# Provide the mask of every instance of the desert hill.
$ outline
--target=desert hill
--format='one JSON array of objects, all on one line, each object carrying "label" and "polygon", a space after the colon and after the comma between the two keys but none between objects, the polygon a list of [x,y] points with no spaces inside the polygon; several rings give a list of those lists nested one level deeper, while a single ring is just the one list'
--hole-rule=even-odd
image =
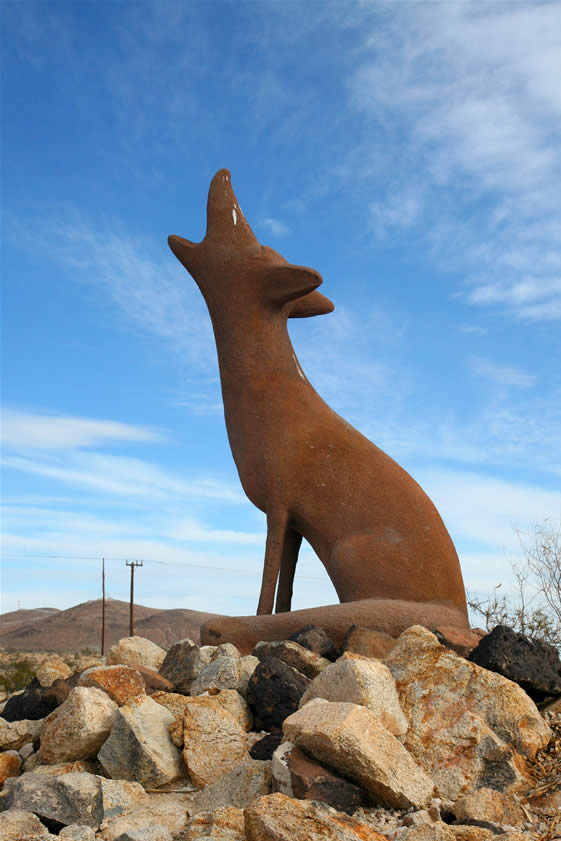
[{"label": "desert hill", "polygon": [[[101,635],[102,601],[97,600],[86,602],[68,609],[43,608],[32,610],[22,610],[0,615],[0,646],[7,649],[69,651],[78,651],[88,648],[99,651]],[[199,643],[199,626],[216,615],[185,609],[159,610],[135,604],[135,634],[146,637],[163,647],[168,647],[177,640],[188,637]],[[129,635],[129,602],[111,599],[106,601],[105,638],[106,649],[120,639]]]}]

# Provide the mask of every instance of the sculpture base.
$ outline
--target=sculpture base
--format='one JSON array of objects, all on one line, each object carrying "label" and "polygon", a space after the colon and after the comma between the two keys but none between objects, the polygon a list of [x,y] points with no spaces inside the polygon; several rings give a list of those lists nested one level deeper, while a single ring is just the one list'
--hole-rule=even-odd
[{"label": "sculpture base", "polygon": [[429,628],[450,627],[468,631],[469,626],[466,614],[457,607],[435,602],[428,603],[386,599],[366,599],[357,601],[268,615],[235,617],[221,617],[210,620],[201,627],[201,645],[218,645],[230,641],[244,654],[250,654],[258,642],[264,640],[283,640],[306,626],[315,625],[323,628],[336,645],[340,646],[351,625],[355,624],[378,631],[382,631],[396,637],[410,626],[418,624]]}]

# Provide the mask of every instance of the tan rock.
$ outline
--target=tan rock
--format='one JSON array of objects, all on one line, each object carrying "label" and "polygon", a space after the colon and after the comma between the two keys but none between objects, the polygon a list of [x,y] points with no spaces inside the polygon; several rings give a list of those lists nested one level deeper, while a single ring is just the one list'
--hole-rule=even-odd
[{"label": "tan rock", "polygon": [[146,800],[147,796],[142,787],[136,784],[123,781],[111,781],[99,776],[86,773],[72,773],[60,775],[45,775],[34,773],[26,773],[16,779],[7,781],[4,806],[9,809],[22,809],[32,811],[42,818],[54,820],[65,825],[80,824],[96,827],[110,815],[117,815]]},{"label": "tan rock", "polygon": [[300,703],[300,708],[314,698],[323,698],[329,701],[351,703],[367,707],[377,716],[386,729],[402,742],[404,740],[408,724],[400,706],[395,682],[388,667],[379,661],[365,658],[354,653],[346,653],[335,662],[327,666],[312,682],[302,697]]},{"label": "tan rock", "polygon": [[241,684],[238,688],[238,690],[243,697],[247,699],[247,690],[249,681],[252,675],[259,663],[259,659],[251,654],[241,656],[242,670]]},{"label": "tan rock", "polygon": [[456,841],[489,841],[497,836],[492,831],[483,827],[468,825],[451,825],[449,828],[453,834]]},{"label": "tan rock", "polygon": [[108,737],[112,727],[118,707],[106,694],[99,689],[86,687],[75,687],[69,694],[66,700],[44,720],[40,735],[41,742],[39,752],[40,762],[47,764],[55,764],[75,760],[93,758]]},{"label": "tan rock", "polygon": [[456,819],[460,822],[465,819],[486,821],[513,826],[518,826],[525,823],[527,819],[522,809],[511,797],[490,788],[481,788],[467,794],[455,802],[453,809]]},{"label": "tan rock", "polygon": [[237,689],[241,686],[243,678],[243,670],[240,656],[234,646],[230,646],[237,652],[235,656],[224,654],[215,658],[207,665],[203,667],[193,682],[190,689],[190,694],[194,696],[199,695],[206,691],[214,689],[220,690],[227,689]]},{"label": "tan rock", "polygon": [[306,648],[295,641],[283,640],[281,641],[260,641],[254,649],[254,655],[259,659],[269,656],[276,657],[311,679],[313,679],[331,663],[317,653]]},{"label": "tan rock", "polygon": [[166,656],[165,650],[161,648],[151,641],[142,637],[136,636],[124,638],[111,647],[106,657],[107,665],[126,665],[134,667],[137,664],[158,671]]},{"label": "tan rock", "polygon": [[239,762],[250,759],[245,743],[245,732],[214,696],[200,696],[190,698],[184,713],[184,744],[183,755],[189,776],[195,786],[204,786],[213,782],[236,766]]},{"label": "tan rock", "polygon": [[131,697],[141,694],[145,695],[145,684],[142,675],[131,666],[115,665],[114,666],[94,667],[83,672],[78,681],[80,686],[95,687],[102,690],[121,707]]},{"label": "tan rock", "polygon": [[283,726],[284,737],[302,748],[314,758],[325,763],[365,789],[374,799],[379,800],[385,805],[400,808],[425,807],[433,794],[433,783],[411,757],[400,742],[384,727],[377,716],[366,707],[349,703],[329,702],[319,699],[310,702],[286,719]]},{"label": "tan rock", "polygon": [[449,826],[443,822],[439,821],[431,824],[424,823],[410,828],[407,833],[406,837],[406,841],[454,841],[454,836]]},{"label": "tan rock", "polygon": [[190,808],[192,814],[212,812],[219,808],[230,806],[241,809],[245,808],[258,798],[271,792],[271,776],[270,761],[249,760],[240,763],[232,770],[204,788],[196,794]]},{"label": "tan rock", "polygon": [[181,718],[176,718],[169,727],[169,732],[170,738],[172,742],[175,746],[179,748],[183,748],[184,744],[184,724],[182,716]]},{"label": "tan rock", "polygon": [[227,806],[216,809],[212,812],[202,813],[193,817],[190,821],[188,826],[189,832],[188,837],[190,841],[203,837],[211,837],[217,841],[245,841],[245,823],[243,809]]},{"label": "tan rock", "polygon": [[51,686],[54,681],[60,678],[65,679],[69,677],[73,672],[61,657],[54,655],[43,662],[36,672],[36,676],[41,686],[46,687]]},{"label": "tan rock", "polygon": [[70,773],[82,773],[95,774],[96,770],[95,762],[91,762],[80,760],[51,765],[39,765],[33,769],[34,773],[52,776],[57,776]]},{"label": "tan rock", "polygon": [[453,650],[463,657],[468,657],[472,650],[476,647],[487,632],[479,628],[469,629],[463,629],[452,626],[439,625],[436,629],[429,629],[437,635],[439,640],[444,646]]},{"label": "tan rock", "polygon": [[245,829],[247,841],[387,841],[386,837],[377,832],[366,824],[322,804],[318,804],[308,801],[300,801],[279,793],[261,797],[245,810]]},{"label": "tan rock", "polygon": [[184,711],[190,700],[189,696],[179,693],[158,691],[153,693],[150,697],[156,702],[168,709],[174,718],[183,717]]},{"label": "tan rock", "polygon": [[17,751],[8,751],[0,753],[0,790],[3,786],[5,781],[8,777],[13,777],[17,776],[21,773],[22,765],[22,761]]},{"label": "tan rock", "polygon": [[358,654],[371,659],[384,659],[394,647],[396,643],[396,639],[385,632],[375,630],[356,625],[352,625],[345,637],[341,647],[343,652],[349,652]]},{"label": "tan rock", "polygon": [[54,838],[49,832],[36,815],[30,811],[19,809],[11,809],[0,813],[0,838],[4,841],[48,841]]},{"label": "tan rock", "polygon": [[85,825],[74,824],[63,828],[60,832],[58,836],[59,839],[66,839],[66,841],[95,841],[95,833],[93,829]]},{"label": "tan rock", "polygon": [[215,696],[218,702],[238,723],[246,732],[250,731],[253,724],[253,715],[247,703],[242,695],[236,690],[230,689],[226,689],[221,691]]},{"label": "tan rock", "polygon": [[40,730],[44,719],[34,720],[24,720],[9,722],[0,716],[0,750],[18,750],[25,744],[30,743],[39,737]]},{"label": "tan rock", "polygon": [[169,729],[174,720],[170,712],[148,696],[136,695],[116,711],[115,722],[110,735],[98,754],[98,758],[108,775],[114,779],[136,781],[147,787],[155,788],[165,784],[181,776],[184,771],[180,753],[170,740]]},{"label": "tan rock", "polygon": [[505,791],[519,787],[525,780],[524,761],[516,752],[532,758],[538,749],[548,743],[551,732],[532,701],[520,687],[502,676],[477,666],[440,645],[434,635],[421,626],[414,626],[403,633],[386,661],[396,682],[401,708],[410,722],[404,745],[435,782],[438,796],[453,802],[467,792],[482,787],[491,787]]},{"label": "tan rock", "polygon": [[95,837],[106,841],[177,841],[182,840],[187,841],[186,829],[188,821],[188,815],[189,795],[185,795],[166,792],[165,794],[149,794],[144,802],[135,805],[133,809],[114,817],[110,816],[102,823],[100,831]]}]

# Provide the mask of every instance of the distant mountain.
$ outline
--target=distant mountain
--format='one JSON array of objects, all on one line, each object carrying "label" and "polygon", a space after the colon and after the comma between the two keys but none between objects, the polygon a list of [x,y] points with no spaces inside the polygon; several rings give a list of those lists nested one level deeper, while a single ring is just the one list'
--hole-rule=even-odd
[{"label": "distant mountain", "polygon": [[[0,646],[7,649],[69,651],[79,651],[86,648],[100,650],[101,639],[102,601],[96,600],[87,602],[62,611],[52,608],[42,608],[31,610],[22,610],[0,615]],[[159,610],[134,604],[135,634],[150,639],[166,649],[178,640],[189,637],[198,643],[200,639],[200,625],[217,615],[185,609]],[[129,635],[129,606],[127,602],[112,599],[106,601],[105,634],[105,651],[120,639]]]},{"label": "distant mountain", "polygon": [[30,623],[60,612],[57,608],[44,607],[44,608],[29,609],[29,610],[22,609],[2,614],[0,614],[0,633],[4,632],[18,625]]}]

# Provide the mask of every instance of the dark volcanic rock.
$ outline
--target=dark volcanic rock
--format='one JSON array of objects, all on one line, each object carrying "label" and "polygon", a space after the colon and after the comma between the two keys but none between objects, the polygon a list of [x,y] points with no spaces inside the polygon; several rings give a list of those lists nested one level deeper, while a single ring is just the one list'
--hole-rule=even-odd
[{"label": "dark volcanic rock", "polygon": [[293,796],[297,798],[324,802],[336,809],[350,814],[367,802],[367,794],[363,789],[335,773],[307,755],[297,747],[293,747],[286,760],[287,767],[290,773]]},{"label": "dark volcanic rock", "polygon": [[283,736],[282,730],[279,730],[269,733],[261,739],[253,744],[249,752],[252,759],[259,760],[271,760],[274,752],[281,743]]},{"label": "dark volcanic rock", "polygon": [[558,652],[553,646],[543,642],[530,639],[506,626],[498,625],[480,641],[479,645],[471,652],[468,659],[480,666],[498,673],[520,685],[534,701],[539,701],[551,695],[561,695],[561,663]]},{"label": "dark volcanic rock", "polygon": [[174,644],[168,652],[159,670],[159,674],[169,681],[174,684],[178,693],[188,694],[192,684],[196,678],[203,664],[201,662],[200,648],[191,639],[185,639]]},{"label": "dark volcanic rock", "polygon": [[36,677],[30,682],[23,692],[8,699],[1,715],[6,721],[37,720],[45,717],[66,700],[71,689],[78,685],[80,673],[76,673],[65,679],[57,679],[50,687],[42,687]]},{"label": "dark volcanic rock", "polygon": [[297,710],[300,699],[311,681],[299,672],[275,657],[265,657],[257,666],[248,683],[247,700],[254,716],[254,726],[256,730],[265,730],[270,731],[280,729],[285,718]]},{"label": "dark volcanic rock", "polygon": [[323,657],[331,661],[335,661],[338,657],[339,653],[336,647],[323,628],[316,626],[308,626],[290,636],[289,640],[297,642],[302,646],[321,655]]},{"label": "dark volcanic rock", "polygon": [[43,696],[43,690],[39,685],[33,686],[30,684],[22,693],[15,695],[8,699],[3,710],[0,714],[6,721],[12,722],[26,719],[29,720],[37,720],[46,717],[57,705],[53,698],[45,700]]}]

